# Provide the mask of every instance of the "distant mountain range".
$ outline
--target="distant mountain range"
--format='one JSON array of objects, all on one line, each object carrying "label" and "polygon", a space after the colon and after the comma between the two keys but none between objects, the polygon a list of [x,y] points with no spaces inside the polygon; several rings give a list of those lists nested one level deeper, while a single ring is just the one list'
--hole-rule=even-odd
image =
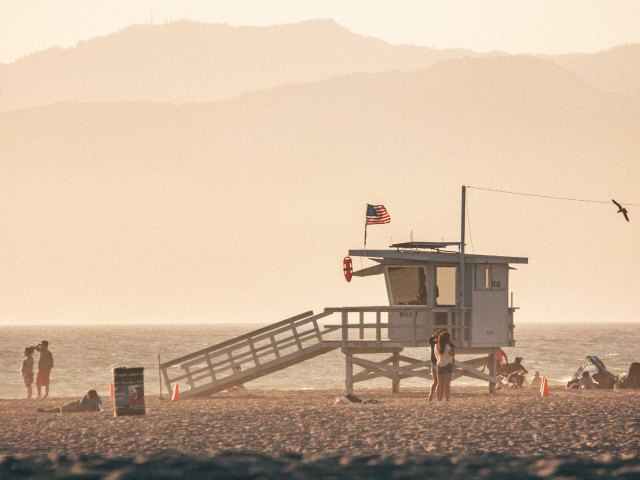
[{"label": "distant mountain range", "polygon": [[228,99],[243,93],[287,83],[311,82],[342,74],[396,69],[405,71],[427,67],[440,60],[474,55],[471,51],[459,50],[439,51],[411,46],[393,46],[374,38],[353,34],[329,19],[269,27],[238,27],[181,21],[164,25],[136,25],[108,36],[79,43],[76,47],[64,49],[55,48],[25,57],[0,69],[0,109],[27,107],[63,101],[99,102],[104,101],[198,102]]},{"label": "distant mountain range", "polygon": [[[382,72],[390,70],[409,71],[427,68],[442,60],[505,55],[499,52],[481,54],[466,50],[436,50],[424,47],[391,45],[381,40],[352,33],[330,20],[314,20],[295,24],[266,27],[239,27],[182,21],[161,25],[142,25],[132,26],[111,35],[82,42],[72,48],[54,48],[27,56],[9,64],[0,65],[0,110],[32,107],[61,102],[125,102],[136,101],[181,103],[226,100],[248,92],[284,84],[314,82],[345,74]],[[578,54],[543,57],[576,73],[598,88],[640,99],[640,45],[628,45],[595,54]]]}]

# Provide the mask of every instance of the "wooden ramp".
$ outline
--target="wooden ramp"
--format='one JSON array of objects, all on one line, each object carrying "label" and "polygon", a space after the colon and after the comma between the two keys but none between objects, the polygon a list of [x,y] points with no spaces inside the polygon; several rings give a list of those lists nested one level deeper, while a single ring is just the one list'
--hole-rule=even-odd
[{"label": "wooden ramp", "polygon": [[170,396],[176,383],[188,385],[188,389],[179,391],[181,398],[212,394],[226,390],[333,350],[342,346],[340,341],[323,341],[323,335],[336,330],[336,326],[320,329],[318,320],[331,314],[326,311],[315,316],[311,310],[304,313],[184,356],[161,364],[160,367],[166,388]]}]

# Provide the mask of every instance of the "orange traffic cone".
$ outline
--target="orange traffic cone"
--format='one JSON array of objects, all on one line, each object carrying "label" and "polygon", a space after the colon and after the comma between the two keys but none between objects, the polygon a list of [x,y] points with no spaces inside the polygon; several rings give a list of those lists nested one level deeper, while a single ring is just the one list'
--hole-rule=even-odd
[{"label": "orange traffic cone", "polygon": [[112,383],[110,383],[109,388],[109,393],[111,398],[115,397],[114,396],[114,384]]},{"label": "orange traffic cone", "polygon": [[172,401],[179,401],[180,394],[179,391],[179,385],[177,382],[174,387],[172,398]]},{"label": "orange traffic cone", "polygon": [[548,382],[546,378],[547,377],[543,377],[541,383],[540,392],[541,396],[546,397],[544,396],[549,396],[549,391]]}]

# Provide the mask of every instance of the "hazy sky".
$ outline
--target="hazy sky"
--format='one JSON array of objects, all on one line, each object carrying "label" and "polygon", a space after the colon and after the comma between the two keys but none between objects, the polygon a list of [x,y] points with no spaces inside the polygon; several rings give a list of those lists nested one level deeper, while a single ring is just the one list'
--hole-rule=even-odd
[{"label": "hazy sky", "polygon": [[538,53],[593,52],[620,44],[640,42],[640,0],[545,0],[527,1],[505,0],[405,0],[401,1],[327,0],[320,1],[300,0],[228,0],[224,1],[204,0],[0,0],[0,62],[10,62],[21,56],[56,45],[62,47],[74,46],[76,42],[111,33],[133,24],[172,21],[185,18],[195,21],[241,25],[268,25],[320,18],[332,18],[352,31],[381,38],[391,43],[408,43],[438,48],[463,47],[479,51],[500,50],[512,53]]}]

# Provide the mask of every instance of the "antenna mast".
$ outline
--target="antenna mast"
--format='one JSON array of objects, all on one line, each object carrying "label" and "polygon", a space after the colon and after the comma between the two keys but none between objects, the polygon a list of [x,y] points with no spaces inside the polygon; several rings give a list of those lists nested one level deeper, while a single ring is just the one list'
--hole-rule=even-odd
[{"label": "antenna mast", "polygon": [[459,276],[460,284],[459,304],[460,310],[460,323],[458,326],[458,332],[464,332],[465,320],[465,221],[466,199],[466,187],[463,184],[461,194],[461,222],[460,255],[460,272]]}]

